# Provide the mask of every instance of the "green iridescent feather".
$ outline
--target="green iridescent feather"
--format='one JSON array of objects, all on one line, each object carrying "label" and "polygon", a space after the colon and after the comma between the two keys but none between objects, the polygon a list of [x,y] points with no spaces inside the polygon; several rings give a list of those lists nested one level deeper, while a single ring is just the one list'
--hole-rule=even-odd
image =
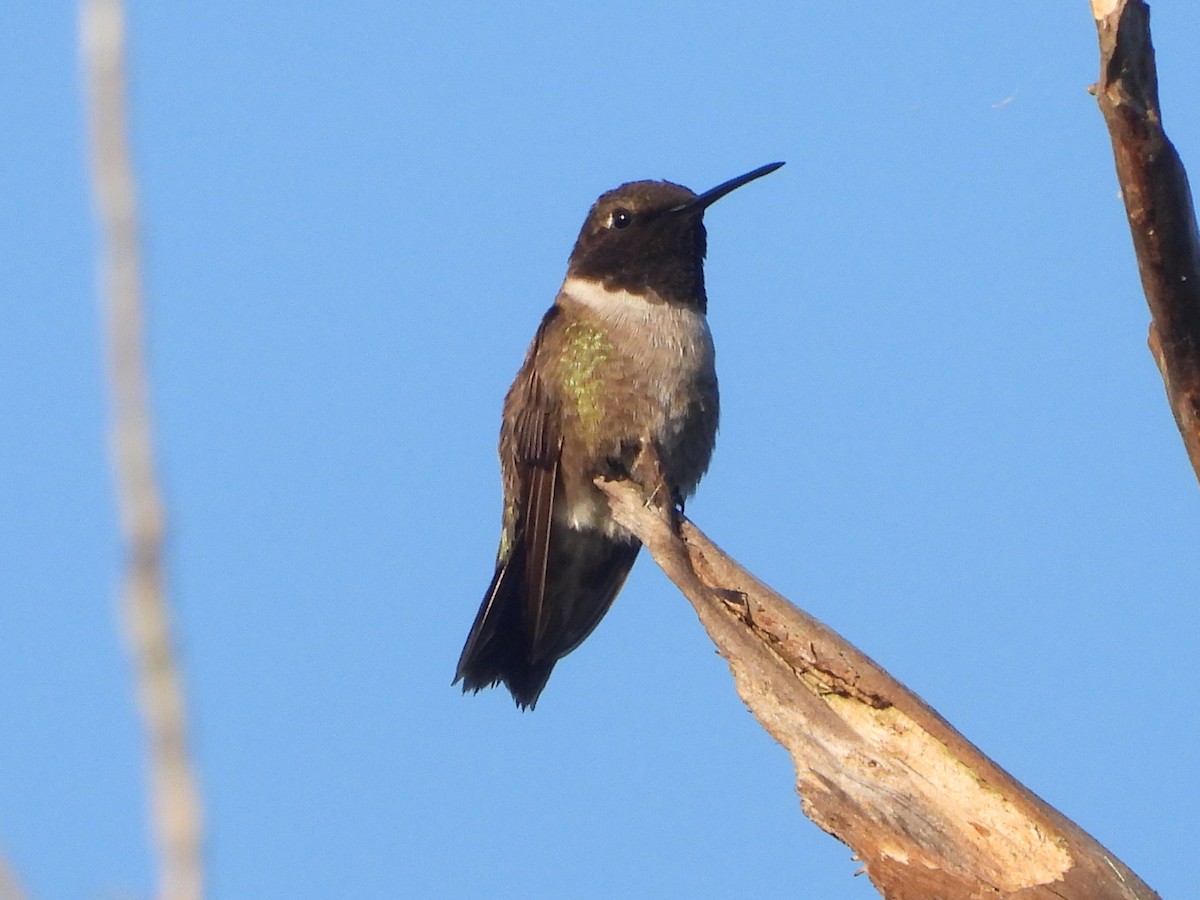
[{"label": "green iridescent feather", "polygon": [[592,441],[599,433],[605,411],[604,401],[605,391],[604,381],[598,370],[613,352],[613,346],[605,330],[586,322],[574,322],[564,330],[565,346],[559,362],[563,402],[577,415],[584,440]]}]

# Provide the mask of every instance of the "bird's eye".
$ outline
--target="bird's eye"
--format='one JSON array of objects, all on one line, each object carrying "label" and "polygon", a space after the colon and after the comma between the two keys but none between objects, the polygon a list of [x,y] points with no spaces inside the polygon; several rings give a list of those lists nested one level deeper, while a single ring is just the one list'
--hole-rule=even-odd
[{"label": "bird's eye", "polygon": [[611,213],[610,222],[610,227],[620,229],[628,227],[633,222],[633,216],[629,211],[622,208],[618,208]]}]

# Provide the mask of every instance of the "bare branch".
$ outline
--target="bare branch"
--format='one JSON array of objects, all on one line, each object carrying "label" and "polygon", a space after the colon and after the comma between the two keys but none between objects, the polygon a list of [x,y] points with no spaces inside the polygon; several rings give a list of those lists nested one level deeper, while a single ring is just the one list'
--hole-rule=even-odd
[{"label": "bare branch", "polygon": [[0,900],[25,900],[25,894],[15,874],[3,856],[0,854]]},{"label": "bare branch", "polygon": [[1100,42],[1101,69],[1099,82],[1092,88],[1108,127],[1143,286],[1151,314],[1149,345],[1164,381],[1169,401],[1195,473],[1200,479],[1200,242],[1187,175],[1179,156],[1162,128],[1155,61],[1149,26],[1149,10],[1142,0],[1091,0]]},{"label": "bare branch", "polygon": [[600,482],[618,522],[636,534],[669,577],[689,599],[719,652],[728,661],[740,696],[766,730],[792,754],[804,811],[820,827],[850,846],[883,896],[892,900],[953,900],[982,897],[1057,900],[1148,900],[1158,896],[1102,846],[987,758],[924,702],[840,636],[769,589],[720,550],[686,519],[675,533],[669,511],[647,503],[630,482]]},{"label": "bare branch", "polygon": [[124,18],[121,0],[82,0],[80,34],[92,146],[93,186],[101,233],[102,295],[106,298],[107,356],[112,408],[112,454],[122,529],[128,554],[123,618],[135,665],[138,697],[148,745],[153,825],[160,856],[159,896],[168,900],[197,900],[203,895],[200,802],[188,753],[184,699],[170,635],[170,617],[164,585],[163,559],[164,517],[155,474],[147,382],[144,360],[136,191],[129,148],[125,91]]}]

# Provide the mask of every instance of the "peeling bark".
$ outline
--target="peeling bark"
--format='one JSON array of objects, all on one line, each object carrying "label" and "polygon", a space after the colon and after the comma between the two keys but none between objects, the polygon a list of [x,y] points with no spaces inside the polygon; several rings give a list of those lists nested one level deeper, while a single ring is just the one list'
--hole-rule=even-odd
[{"label": "peeling bark", "polygon": [[792,605],[732,560],[682,516],[676,533],[672,511],[647,503],[632,482],[601,482],[618,521],[637,535],[663,570],[688,598],[733,674],[739,694],[763,727],[790,752],[794,762],[803,812],[820,827],[851,847],[880,893],[889,900],[966,900],[970,898],[1020,898],[1027,900],[1148,900],[1158,895],[1096,841],[997,766],[919,698],[836,633]]}]

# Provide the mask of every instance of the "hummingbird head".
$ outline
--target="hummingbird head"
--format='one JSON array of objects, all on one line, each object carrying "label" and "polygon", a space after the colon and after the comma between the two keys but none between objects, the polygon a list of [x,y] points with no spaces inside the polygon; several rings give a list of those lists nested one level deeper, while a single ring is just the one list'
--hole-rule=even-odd
[{"label": "hummingbird head", "polygon": [[707,239],[702,217],[708,206],[735,189],[784,165],[780,162],[763,166],[698,195],[686,187],[664,181],[641,181],[627,183],[602,195],[591,209],[578,238],[569,263],[568,275],[598,281],[607,289],[647,295],[648,299],[693,306],[703,312],[706,306],[703,273]]}]

